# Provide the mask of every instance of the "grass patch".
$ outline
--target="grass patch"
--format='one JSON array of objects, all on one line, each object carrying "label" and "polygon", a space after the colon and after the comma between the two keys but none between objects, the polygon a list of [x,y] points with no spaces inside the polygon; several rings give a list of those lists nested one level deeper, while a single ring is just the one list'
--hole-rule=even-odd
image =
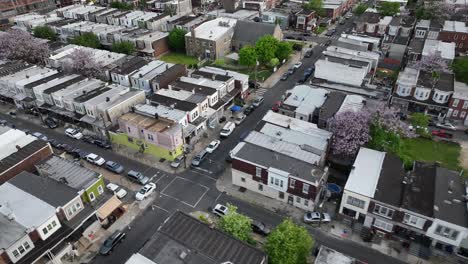
[{"label": "grass patch", "polygon": [[460,170],[461,168],[459,163],[459,159],[461,148],[458,144],[450,142],[445,142],[441,141],[437,142],[429,139],[419,138],[415,138],[411,139],[403,139],[403,153],[409,157],[414,160],[420,161],[433,162],[437,161],[444,167],[454,170]]},{"label": "grass patch", "polygon": [[181,64],[190,65],[197,64],[198,62],[197,58],[194,58],[196,57],[185,55],[187,54],[179,53],[172,52],[167,54],[166,54],[161,57],[160,60],[171,63],[177,64]]},{"label": "grass patch", "polygon": [[326,27],[324,26],[319,26],[314,29],[314,33],[319,34],[323,33],[326,29]]},{"label": "grass patch", "polygon": [[[272,71],[268,70],[258,70],[257,73],[257,80],[262,82],[268,78],[272,73]],[[255,72],[250,71],[245,74],[249,74],[249,79],[255,79]]]}]

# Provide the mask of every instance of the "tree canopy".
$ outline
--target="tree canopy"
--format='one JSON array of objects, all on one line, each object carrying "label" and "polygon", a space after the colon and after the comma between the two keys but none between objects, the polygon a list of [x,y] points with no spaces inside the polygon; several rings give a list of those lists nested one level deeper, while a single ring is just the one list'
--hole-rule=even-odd
[{"label": "tree canopy", "polygon": [[0,59],[23,60],[31,63],[35,63],[43,65],[46,61],[50,54],[48,44],[44,41],[40,41],[31,36],[29,33],[22,30],[10,30],[5,33],[0,35]]},{"label": "tree canopy", "polygon": [[311,10],[314,10],[317,14],[318,15],[322,17],[326,16],[326,12],[324,8],[323,7],[323,0],[309,0],[309,2],[305,4],[304,3],[304,8]]},{"label": "tree canopy", "polygon": [[400,4],[396,2],[381,2],[379,8],[378,6],[378,11],[380,15],[385,16],[393,16],[400,12]]},{"label": "tree canopy", "polygon": [[131,55],[135,53],[135,46],[132,42],[128,41],[124,41],[120,42],[114,42],[111,48],[112,51],[118,53],[122,53],[127,55]]},{"label": "tree canopy", "polygon": [[46,39],[53,41],[57,40],[57,36],[53,30],[48,26],[38,26],[34,28],[33,31],[34,36],[39,38]]},{"label": "tree canopy", "polygon": [[250,45],[247,45],[245,46],[239,50],[239,64],[250,67],[255,66],[257,58],[256,50],[255,47],[254,47]]},{"label": "tree canopy", "polygon": [[307,263],[307,258],[309,255],[314,243],[313,239],[304,227],[296,225],[291,219],[286,219],[271,232],[266,241],[265,250],[269,258],[269,263],[274,264],[303,264]]},{"label": "tree canopy", "polygon": [[81,34],[81,35],[74,38],[70,41],[73,44],[98,49],[102,46],[101,45],[99,38],[94,33],[90,32],[88,32]]},{"label": "tree canopy", "polygon": [[358,16],[362,15],[368,8],[369,7],[365,4],[359,4],[353,11],[354,14]]},{"label": "tree canopy", "polygon": [[219,228],[225,232],[230,234],[239,240],[251,243],[253,241],[251,237],[252,232],[252,228],[251,226],[252,220],[248,217],[237,212],[237,207],[231,204],[227,204],[228,212],[225,216],[221,218],[218,224]]},{"label": "tree canopy", "polygon": [[468,57],[457,57],[454,61],[452,65],[452,68],[455,74],[456,80],[468,84]]},{"label": "tree canopy", "polygon": [[274,57],[275,59],[279,41],[271,35],[265,35],[258,40],[255,47],[258,60],[262,63],[265,64],[271,61]]},{"label": "tree canopy", "polygon": [[110,7],[122,10],[133,10],[133,5],[128,3],[122,2],[120,2],[114,1],[110,3]]},{"label": "tree canopy", "polygon": [[87,77],[94,78],[99,77],[102,69],[102,65],[95,60],[93,52],[88,50],[82,49],[75,49],[70,55],[70,62],[64,65],[64,70],[68,72],[73,73],[80,74]]},{"label": "tree canopy", "polygon": [[275,54],[276,58],[280,61],[284,61],[283,60],[288,58],[292,52],[292,44],[289,42],[283,41],[278,43],[277,48]]},{"label": "tree canopy", "polygon": [[173,51],[184,52],[185,50],[185,36],[187,33],[185,30],[177,28],[175,28],[169,33],[168,40],[169,46]]}]

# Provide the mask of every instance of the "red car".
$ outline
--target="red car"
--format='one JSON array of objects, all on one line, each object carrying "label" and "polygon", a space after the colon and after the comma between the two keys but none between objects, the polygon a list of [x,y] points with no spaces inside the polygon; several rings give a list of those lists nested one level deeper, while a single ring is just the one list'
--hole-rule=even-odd
[{"label": "red car", "polygon": [[281,101],[276,101],[278,102],[275,102],[271,109],[273,110],[271,111],[278,112],[279,110],[280,105],[281,107]]},{"label": "red car", "polygon": [[453,136],[453,134],[449,133],[448,133],[444,130],[433,130],[432,133],[433,136],[435,136],[443,138],[451,139]]}]

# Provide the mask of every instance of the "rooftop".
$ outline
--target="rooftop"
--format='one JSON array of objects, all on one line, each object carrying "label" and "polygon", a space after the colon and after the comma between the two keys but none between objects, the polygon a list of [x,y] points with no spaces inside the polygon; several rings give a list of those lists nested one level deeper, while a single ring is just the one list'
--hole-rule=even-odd
[{"label": "rooftop", "polygon": [[314,264],[357,264],[355,260],[355,259],[344,254],[327,247],[323,246],[321,246],[318,254],[315,260]]},{"label": "rooftop", "polygon": [[443,27],[443,31],[447,31],[464,33],[468,33],[468,28],[465,23],[458,21],[450,21],[446,20],[444,23]]},{"label": "rooftop", "polygon": [[328,92],[327,90],[319,88],[314,88],[308,85],[298,85],[292,89],[287,92],[287,96],[283,103],[285,105],[296,107],[295,111],[299,113],[307,115],[311,114],[318,108],[322,106],[326,99]]},{"label": "rooftop", "polygon": [[14,217],[14,220],[19,224],[29,229],[36,229],[50,218],[55,215],[56,208],[36,197],[26,192],[7,182],[0,186],[0,214],[9,217]]},{"label": "rooftop", "polygon": [[97,97],[102,94],[106,93],[106,92],[111,90],[111,88],[103,86],[102,87],[90,91],[79,96],[75,98],[74,99],[75,102],[80,103],[84,103]]},{"label": "rooftop", "polygon": [[57,181],[62,182],[74,189],[79,191],[85,188],[85,190],[94,184],[101,175],[98,173],[83,166],[77,163],[54,155],[49,158],[35,165],[39,173],[41,176],[48,177]]},{"label": "rooftop", "polygon": [[453,60],[455,57],[455,43],[453,42],[449,42],[451,43],[440,41],[441,40],[426,39],[422,53],[423,56],[435,55],[436,54],[440,55],[442,59]]},{"label": "rooftop", "polygon": [[119,118],[119,119],[139,127],[142,127],[147,130],[154,132],[162,133],[166,131],[167,130],[172,128],[174,124],[175,123],[166,119],[158,118],[158,119],[150,117],[135,113],[128,113],[123,115]]},{"label": "rooftop", "polygon": [[396,156],[392,154],[388,153],[385,156],[375,192],[374,197],[375,200],[397,207],[400,207],[402,201],[403,185],[404,178],[406,175],[403,162]]},{"label": "rooftop", "polygon": [[57,208],[64,206],[79,195],[77,191],[67,185],[54,180],[48,177],[43,177],[24,171],[19,174],[7,182],[26,192],[36,197]]},{"label": "rooftop", "polygon": [[126,75],[130,74],[144,66],[148,64],[148,62],[142,58],[137,56],[130,56],[126,57],[124,62],[123,62],[116,68],[112,70],[112,73],[114,73],[122,75]]},{"label": "rooftop", "polygon": [[365,103],[365,98],[359,95],[346,95],[346,96],[341,106],[338,111],[339,112],[351,111],[356,112],[360,110],[364,107]]},{"label": "rooftop", "polygon": [[361,147],[359,151],[345,186],[345,190],[368,197],[373,198],[376,190],[378,181],[380,176],[384,160],[386,153],[362,147]]},{"label": "rooftop", "polygon": [[200,71],[214,73],[220,75],[226,75],[231,76],[236,80],[242,81],[243,82],[247,82],[249,79],[249,75],[233,71],[221,69],[221,68],[206,66],[199,69]]},{"label": "rooftop", "polygon": [[258,39],[263,36],[268,35],[273,35],[275,31],[277,24],[264,23],[251,21],[247,21],[239,20],[236,24],[234,30],[234,34],[232,38],[233,40],[255,44]]},{"label": "rooftop", "polygon": [[[150,96],[148,99],[153,105],[155,105],[159,104],[181,110],[182,111],[191,111],[196,108],[198,107],[197,104],[186,101],[180,99],[175,95],[178,91],[163,89],[159,89],[156,94]],[[179,91],[182,92],[187,92],[185,91]]]},{"label": "rooftop", "polygon": [[58,91],[66,88],[71,85],[79,82],[87,78],[81,75],[70,75],[72,76],[67,76],[58,80],[53,82],[55,84],[51,87],[49,87],[42,92],[45,94],[51,94]]},{"label": "rooftop", "polygon": [[327,120],[335,115],[341,107],[343,102],[346,97],[346,94],[339,92],[335,91],[332,91],[328,94],[327,98],[324,103],[320,109],[320,118],[326,120]]},{"label": "rooftop", "polygon": [[0,143],[0,160],[2,160],[8,157],[14,153],[21,151],[24,147],[28,145],[37,140],[34,136],[28,135],[24,132],[20,130],[10,128],[6,126],[2,126],[0,129],[0,136],[2,139]]},{"label": "rooftop", "polygon": [[145,244],[136,257],[144,262],[129,262],[132,263],[161,263],[182,264],[186,263],[195,264],[245,263],[254,264],[259,264],[264,263],[266,256],[262,251],[236,239],[182,212],[178,211],[171,216]]},{"label": "rooftop", "polygon": [[455,81],[454,84],[454,94],[451,96],[454,98],[468,100],[468,84],[466,84],[462,82]]},{"label": "rooftop", "polygon": [[0,248],[3,249],[9,248],[11,246],[17,241],[28,234],[27,229],[27,228],[23,226],[13,219],[8,218],[8,216],[1,214],[0,215],[0,233],[2,234],[0,237]]},{"label": "rooftop", "polygon": [[454,89],[454,75],[450,73],[447,73],[443,72],[439,74],[439,78],[434,85],[433,80],[432,73],[424,71],[420,71],[419,74],[417,84],[421,86],[429,88],[433,87],[436,89],[443,91],[453,91]]},{"label": "rooftop", "polygon": [[204,95],[211,96],[218,93],[216,89],[204,86],[197,85],[190,83],[181,81],[177,81],[172,83],[168,86],[174,90],[180,89],[181,90],[192,92],[196,94],[200,94]]},{"label": "rooftop", "polygon": [[[194,29],[195,35],[196,38],[210,40],[216,40],[233,29],[237,21],[236,19],[232,19],[219,17],[219,18],[205,22]],[[188,32],[185,36],[191,37],[192,33]]]},{"label": "rooftop", "polygon": [[137,113],[139,113],[144,115],[148,115],[152,117],[158,116],[175,122],[179,122],[185,118],[186,117],[186,113],[180,110],[169,107],[171,106],[159,105],[139,104],[134,106],[136,114]]},{"label": "rooftop", "polygon": [[415,162],[413,168],[411,175],[404,187],[404,191],[403,196],[402,203],[401,207],[414,212],[430,217],[432,217],[434,212],[434,201],[435,181],[437,165],[420,162]]}]

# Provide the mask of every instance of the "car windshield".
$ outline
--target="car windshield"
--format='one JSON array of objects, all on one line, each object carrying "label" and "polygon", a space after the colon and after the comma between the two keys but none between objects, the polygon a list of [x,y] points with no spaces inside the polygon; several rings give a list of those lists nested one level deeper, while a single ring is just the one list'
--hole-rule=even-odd
[{"label": "car windshield", "polygon": [[141,194],[145,194],[147,189],[146,188],[142,188],[139,192]]},{"label": "car windshield", "polygon": [[210,143],[208,147],[210,148],[214,148],[215,146],[215,144],[214,143]]},{"label": "car windshield", "polygon": [[137,173],[136,175],[138,179],[142,180],[144,177],[145,176],[140,173]]},{"label": "car windshield", "polygon": [[111,247],[112,245],[112,241],[114,240],[110,239],[107,239],[104,243],[105,246],[107,247]]},{"label": "car windshield", "polygon": [[231,131],[228,129],[222,129],[221,132],[228,133]]}]

